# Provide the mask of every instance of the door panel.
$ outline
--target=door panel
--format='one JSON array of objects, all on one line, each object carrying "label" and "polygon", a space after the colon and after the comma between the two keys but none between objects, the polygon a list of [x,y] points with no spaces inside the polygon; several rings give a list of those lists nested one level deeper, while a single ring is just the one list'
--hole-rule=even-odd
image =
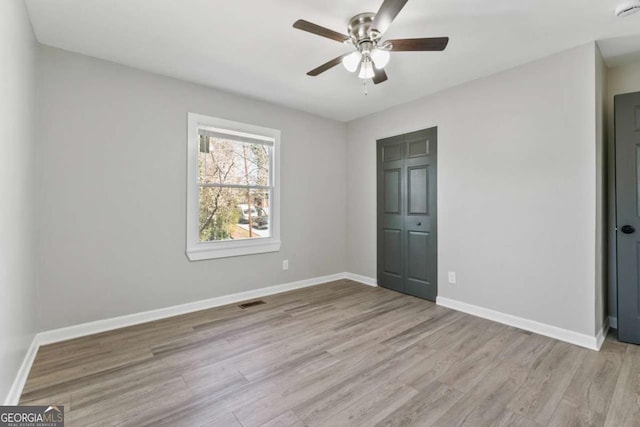
[{"label": "door panel", "polygon": [[401,169],[384,170],[384,199],[385,213],[392,214],[400,214],[401,209],[400,202],[400,197]]},{"label": "door panel", "polygon": [[615,139],[616,161],[616,208],[618,288],[618,338],[623,341],[640,344],[640,184],[640,93],[620,95],[615,97]]},{"label": "door panel", "polygon": [[400,291],[423,298],[434,300],[437,295],[436,166],[437,128],[429,129],[378,141],[378,281],[381,286]]},{"label": "door panel", "polygon": [[402,250],[402,234],[401,230],[394,230],[386,229],[384,232],[384,273],[396,276],[400,276],[403,271],[401,254]]},{"label": "door panel", "polygon": [[390,144],[382,146],[383,154],[383,159],[382,161],[386,163],[391,161],[402,160],[402,144],[394,142],[394,138],[390,138]]},{"label": "door panel", "polygon": [[429,154],[428,149],[429,143],[429,139],[414,139],[415,140],[408,142],[408,158],[415,157],[421,157]]},{"label": "door panel", "polygon": [[[428,243],[429,233],[411,231],[407,233],[408,237],[408,249],[409,253],[428,254]],[[409,259],[407,273],[407,277],[413,280],[419,280],[428,283],[429,279],[428,270],[428,262],[419,262],[416,256]]]},{"label": "door panel", "polygon": [[421,166],[417,167],[408,168],[408,215],[414,215],[418,214],[426,215],[428,211],[428,181],[427,166]]}]

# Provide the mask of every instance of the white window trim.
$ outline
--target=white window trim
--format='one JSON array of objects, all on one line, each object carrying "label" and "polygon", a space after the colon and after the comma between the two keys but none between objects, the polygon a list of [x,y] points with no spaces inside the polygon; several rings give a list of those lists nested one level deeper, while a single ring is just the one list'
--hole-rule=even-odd
[{"label": "white window trim", "polygon": [[[188,129],[187,201],[186,255],[190,261],[230,257],[279,251],[281,246],[280,233],[280,144],[281,131],[277,130],[188,112]],[[222,129],[243,134],[257,135],[274,141],[273,150],[272,192],[270,198],[269,224],[271,233],[270,237],[255,239],[248,239],[214,242],[199,242],[199,202],[198,163],[199,142],[198,127],[209,127]]]}]

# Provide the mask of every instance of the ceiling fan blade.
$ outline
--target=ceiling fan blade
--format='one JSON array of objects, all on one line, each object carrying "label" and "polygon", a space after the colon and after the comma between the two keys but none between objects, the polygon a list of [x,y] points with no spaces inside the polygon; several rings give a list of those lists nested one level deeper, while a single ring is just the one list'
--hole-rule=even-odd
[{"label": "ceiling fan blade", "polygon": [[382,69],[376,69],[374,66],[374,74],[375,72],[373,79],[374,84],[378,84],[383,82],[387,80],[388,78],[386,72]]},{"label": "ceiling fan blade", "polygon": [[345,54],[331,60],[324,64],[308,72],[307,75],[312,76],[316,76],[334,67],[342,62],[342,58],[349,54]]},{"label": "ceiling fan blade", "polygon": [[350,40],[348,36],[318,25],[305,20],[297,20],[293,25],[294,28],[314,34],[334,40],[340,42],[344,42]]},{"label": "ceiling fan blade", "polygon": [[389,27],[398,14],[409,0],[384,0],[384,1],[374,19],[371,28],[381,34],[385,32]]},{"label": "ceiling fan blade", "polygon": [[391,43],[391,51],[397,52],[400,51],[442,51],[446,48],[449,41],[449,37],[439,37],[435,38],[427,38],[405,39],[388,40],[386,43]]}]

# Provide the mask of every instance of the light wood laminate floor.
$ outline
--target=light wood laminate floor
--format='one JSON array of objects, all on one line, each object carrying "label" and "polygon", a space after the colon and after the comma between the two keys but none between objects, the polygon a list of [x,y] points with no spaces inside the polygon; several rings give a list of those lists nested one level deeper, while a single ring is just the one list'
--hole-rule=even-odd
[{"label": "light wood laminate floor", "polygon": [[610,336],[599,353],[451,310],[405,295],[344,280],[263,298],[266,304],[244,309],[230,305],[41,347],[20,400],[24,404],[64,404],[67,426],[117,425],[192,426],[462,426],[640,426],[640,347],[622,344]]}]

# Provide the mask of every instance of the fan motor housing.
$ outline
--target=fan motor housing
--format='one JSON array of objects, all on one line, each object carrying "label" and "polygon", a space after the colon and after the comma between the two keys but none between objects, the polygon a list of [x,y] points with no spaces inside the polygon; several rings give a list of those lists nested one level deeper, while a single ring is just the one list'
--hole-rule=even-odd
[{"label": "fan motor housing", "polygon": [[349,20],[348,27],[348,34],[352,39],[356,45],[368,41],[372,41],[371,26],[376,15],[375,13],[362,13],[355,16]]}]

